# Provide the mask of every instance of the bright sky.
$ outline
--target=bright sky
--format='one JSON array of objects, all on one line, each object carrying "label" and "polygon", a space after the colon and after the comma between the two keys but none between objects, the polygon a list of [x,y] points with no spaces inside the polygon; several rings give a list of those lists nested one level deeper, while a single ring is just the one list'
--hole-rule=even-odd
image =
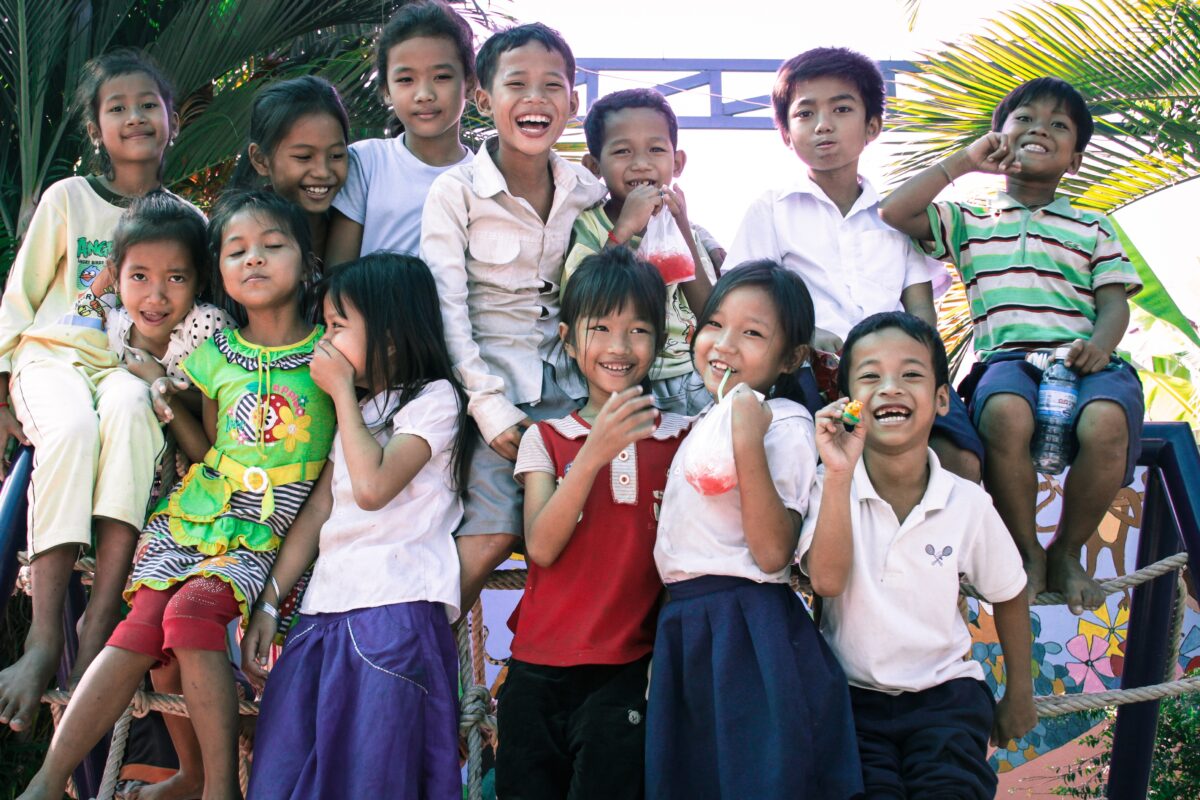
[{"label": "bright sky", "polygon": [[[907,31],[902,0],[841,0],[820,4],[805,0],[738,0],[734,4],[704,0],[688,4],[650,0],[608,0],[600,5],[558,0],[500,0],[490,5],[523,21],[541,21],[561,31],[578,57],[735,58],[784,59],[813,46],[848,46],[877,59],[911,59],[965,33],[978,31],[985,20],[1016,4],[1010,0],[923,0],[914,31]],[[762,191],[785,180],[803,166],[774,131],[731,131],[681,130],[680,147],[688,153],[688,163],[679,184],[687,194],[691,219],[708,228],[726,245],[733,239],[745,207]],[[1188,316],[1200,320],[1200,226],[1182,220],[1182,209],[1200,208],[1200,180],[1138,202],[1117,216]],[[860,164],[860,171],[882,189],[884,167],[892,157],[886,136],[867,148]],[[742,85],[727,81],[726,93],[746,97],[769,93],[771,77],[764,75]],[[614,77],[600,80],[600,94],[639,84]],[[671,101],[679,112],[700,99],[677,94]],[[678,75],[644,76],[649,85]]]}]

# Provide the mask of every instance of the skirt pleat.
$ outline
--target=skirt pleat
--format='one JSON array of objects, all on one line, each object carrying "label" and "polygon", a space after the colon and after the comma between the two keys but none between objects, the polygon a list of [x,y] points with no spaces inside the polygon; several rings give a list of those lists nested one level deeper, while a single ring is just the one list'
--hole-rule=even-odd
[{"label": "skirt pleat", "polygon": [[671,598],[660,615],[651,676],[647,722],[647,798],[810,798],[814,800],[837,800],[859,796],[863,788],[846,678],[799,598],[785,584],[765,584],[724,576],[708,576],[669,585]]}]

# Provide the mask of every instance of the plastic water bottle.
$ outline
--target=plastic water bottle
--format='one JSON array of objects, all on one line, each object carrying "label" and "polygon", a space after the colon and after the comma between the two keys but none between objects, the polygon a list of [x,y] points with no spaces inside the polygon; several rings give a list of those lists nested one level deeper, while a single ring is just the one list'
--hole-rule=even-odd
[{"label": "plastic water bottle", "polygon": [[1056,475],[1061,473],[1066,466],[1071,428],[1076,412],[1078,397],[1078,375],[1065,366],[1065,358],[1070,349],[1062,346],[1053,353],[1051,362],[1044,371],[1039,388],[1036,415],[1036,427],[1032,452],[1032,456],[1036,469],[1043,474]]}]

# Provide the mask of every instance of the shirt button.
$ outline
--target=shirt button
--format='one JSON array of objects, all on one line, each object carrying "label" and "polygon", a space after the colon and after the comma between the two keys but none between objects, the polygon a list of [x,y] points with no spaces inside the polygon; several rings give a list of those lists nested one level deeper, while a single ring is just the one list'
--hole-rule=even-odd
[{"label": "shirt button", "polygon": [[630,477],[624,474],[619,476],[618,483],[622,485],[628,485],[630,482]]}]

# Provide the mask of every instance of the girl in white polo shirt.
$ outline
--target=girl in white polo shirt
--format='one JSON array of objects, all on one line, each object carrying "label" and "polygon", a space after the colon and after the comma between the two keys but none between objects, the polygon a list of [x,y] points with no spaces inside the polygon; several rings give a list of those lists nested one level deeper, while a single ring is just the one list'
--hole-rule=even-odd
[{"label": "girl in white polo shirt", "polygon": [[[746,263],[721,277],[699,318],[691,349],[696,370],[714,396],[724,380],[732,389],[732,447],[738,484],[722,494],[700,494],[684,476],[683,466],[701,438],[686,438],[673,459],[662,503],[654,558],[670,598],[660,614],[655,642],[647,714],[647,798],[803,798],[839,800],[860,794],[862,786],[845,676],[788,579],[817,464],[812,417],[796,398],[795,372],[805,361],[814,328],[812,301],[800,277],[771,261]],[[762,404],[750,389],[770,398]]]},{"label": "girl in white polo shirt", "polygon": [[333,398],[339,426],[329,464],[285,541],[243,641],[243,668],[253,681],[264,682],[266,655],[276,630],[279,603],[318,557],[296,621],[265,688],[258,725],[249,797],[268,798],[406,796],[436,798],[461,796],[457,743],[457,655],[449,623],[459,616],[459,564],[452,534],[462,515],[461,491],[471,438],[463,390],[454,376],[446,348],[434,279],[425,264],[415,257],[378,252],[353,262],[329,278],[323,306],[328,331],[312,360],[312,378]]}]

